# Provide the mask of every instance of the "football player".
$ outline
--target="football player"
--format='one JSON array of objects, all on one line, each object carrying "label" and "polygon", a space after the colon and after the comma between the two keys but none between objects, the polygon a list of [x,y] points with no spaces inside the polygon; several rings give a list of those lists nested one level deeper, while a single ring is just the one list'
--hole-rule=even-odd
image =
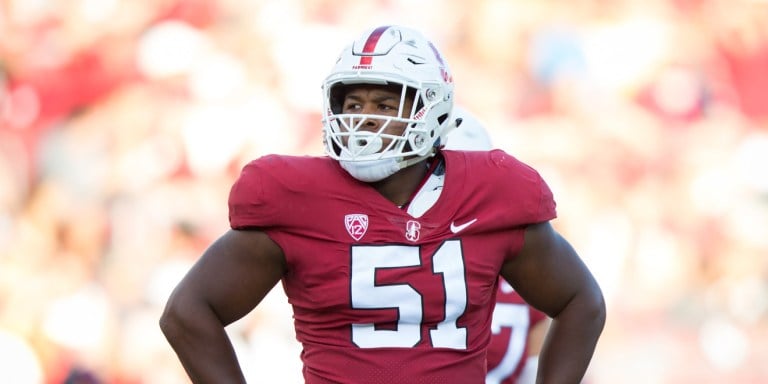
[{"label": "football player", "polygon": [[454,80],[442,53],[419,32],[406,27],[384,26],[369,30],[343,50],[323,85],[325,157],[266,155],[245,165],[229,196],[229,230],[212,243],[171,294],[160,321],[161,328],[194,383],[243,383],[245,379],[224,327],[249,313],[279,281],[292,307],[296,337],[302,345],[303,375],[306,383],[485,383],[486,352],[491,336],[492,311],[500,274],[526,301],[553,319],[540,359],[539,376],[540,383],[577,383],[586,371],[605,321],[605,303],[598,283],[570,244],[549,223],[556,215],[553,194],[537,172],[504,151],[456,151],[440,149],[448,131],[458,123],[453,116]]}]

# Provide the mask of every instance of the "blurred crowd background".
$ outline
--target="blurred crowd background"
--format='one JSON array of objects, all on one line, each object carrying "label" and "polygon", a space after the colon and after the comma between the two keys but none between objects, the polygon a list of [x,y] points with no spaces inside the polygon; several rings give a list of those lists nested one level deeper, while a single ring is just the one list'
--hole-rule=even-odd
[{"label": "blurred crowd background", "polygon": [[[768,161],[768,0],[532,0],[418,1],[396,0],[0,0],[0,383],[84,383],[161,384],[188,383],[176,358],[158,330],[157,320],[170,290],[212,240],[228,229],[226,201],[230,186],[244,162],[266,153],[321,154],[320,85],[341,49],[364,29],[381,24],[406,24],[422,30],[440,47],[454,71],[458,101],[487,125],[495,144],[540,170],[554,190],[560,217],[553,223],[574,245],[599,279],[608,300],[609,319],[588,374],[587,383],[768,383]],[[289,311],[279,286],[257,310],[229,328],[251,382],[290,383],[300,380],[298,352]]]}]

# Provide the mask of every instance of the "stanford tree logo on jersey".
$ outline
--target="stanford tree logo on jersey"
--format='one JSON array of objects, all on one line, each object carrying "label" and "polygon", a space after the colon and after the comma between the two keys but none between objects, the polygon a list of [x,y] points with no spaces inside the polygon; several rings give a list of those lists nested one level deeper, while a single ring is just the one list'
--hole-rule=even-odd
[{"label": "stanford tree logo on jersey", "polygon": [[409,220],[406,224],[406,228],[405,235],[407,239],[414,242],[418,241],[420,234],[420,230],[421,226],[419,222],[413,220]]}]

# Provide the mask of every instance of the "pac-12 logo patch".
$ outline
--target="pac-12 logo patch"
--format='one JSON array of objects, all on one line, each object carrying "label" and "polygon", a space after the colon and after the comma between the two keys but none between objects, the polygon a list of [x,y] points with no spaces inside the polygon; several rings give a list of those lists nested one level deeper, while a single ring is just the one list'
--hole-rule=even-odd
[{"label": "pac-12 logo patch", "polygon": [[354,240],[358,241],[364,236],[366,232],[368,227],[369,219],[366,214],[346,214],[345,217],[345,226],[349,234]]},{"label": "pac-12 logo patch", "polygon": [[419,222],[413,220],[409,220],[406,224],[405,236],[409,240],[414,242],[418,240],[420,235],[420,230],[421,226]]}]

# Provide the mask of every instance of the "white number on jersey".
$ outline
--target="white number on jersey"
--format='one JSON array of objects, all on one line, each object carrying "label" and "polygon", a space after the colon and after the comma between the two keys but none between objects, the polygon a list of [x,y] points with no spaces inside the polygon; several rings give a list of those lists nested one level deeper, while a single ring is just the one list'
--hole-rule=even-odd
[{"label": "white number on jersey", "polygon": [[[420,342],[423,317],[423,295],[407,283],[395,284],[377,285],[375,279],[377,269],[407,268],[420,265],[420,248],[416,246],[392,245],[388,246],[352,246],[351,289],[352,307],[356,309],[377,309],[396,308],[398,312],[396,330],[376,329],[374,324],[352,324],[352,342],[362,348],[393,347],[413,347]],[[432,256],[433,274],[443,274],[445,297],[445,319],[439,323],[435,329],[430,330],[431,346],[458,349],[467,349],[466,329],[457,326],[457,319],[466,311],[467,289],[460,240],[448,240]]]}]

